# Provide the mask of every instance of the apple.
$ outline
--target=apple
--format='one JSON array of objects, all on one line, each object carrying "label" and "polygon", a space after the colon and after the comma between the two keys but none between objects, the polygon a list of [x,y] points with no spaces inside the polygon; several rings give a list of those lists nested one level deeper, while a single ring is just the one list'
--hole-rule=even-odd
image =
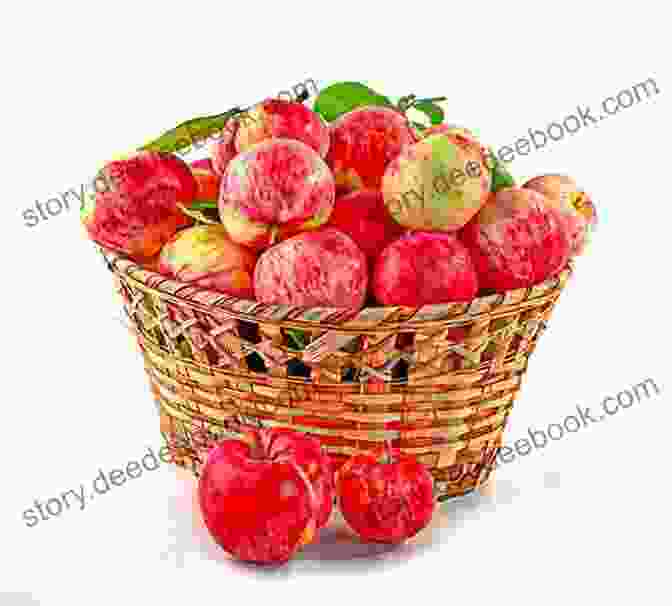
[{"label": "apple", "polygon": [[284,564],[303,546],[312,541],[317,530],[327,522],[331,513],[333,500],[333,482],[328,457],[322,452],[320,442],[315,438],[292,430],[280,428],[245,429],[242,439],[226,439],[210,450],[200,476],[198,490],[200,507],[205,525],[216,542],[226,551],[238,559],[259,564]]},{"label": "apple", "polygon": [[292,457],[302,468],[317,495],[320,506],[317,523],[318,529],[326,525],[330,517],[333,508],[334,496],[333,474],[330,457],[323,451],[322,446],[318,438],[291,429],[278,427],[264,430],[262,436],[268,446],[270,454],[275,457]]},{"label": "apple", "polygon": [[489,200],[474,218],[460,231],[458,236],[469,251],[478,275],[479,286],[483,289],[493,289],[497,292],[530,287],[558,274],[566,265],[571,253],[571,243],[567,224],[558,208],[539,192],[526,188],[511,187],[502,189],[490,195]]},{"label": "apple", "polygon": [[432,477],[428,470],[412,456],[404,454],[399,450],[388,446],[371,452],[355,455],[340,468],[336,476],[336,492],[341,513],[350,527],[366,542],[399,543],[415,535],[429,524],[435,506]]},{"label": "apple", "polygon": [[559,174],[548,174],[535,177],[527,181],[522,187],[526,189],[531,189],[540,193],[546,198],[550,205],[558,209],[566,222],[570,242],[571,256],[579,255],[583,253],[593,233],[597,223],[596,209],[591,197],[579,186],[574,179],[568,176]]},{"label": "apple", "polygon": [[210,201],[217,202],[221,183],[221,176],[215,170],[210,159],[204,159],[195,161],[190,164],[190,169],[197,185],[195,200],[200,201]]},{"label": "apple", "polygon": [[192,224],[193,220],[182,212],[180,205],[189,205],[194,200],[197,190],[197,183],[188,166],[179,156],[165,152],[143,151],[132,153],[106,164],[97,177],[113,185],[103,190],[96,190],[95,194],[88,197],[87,202],[81,209],[81,219],[90,238],[106,247],[122,252],[137,262],[144,262],[158,253],[162,247],[180,229]]}]

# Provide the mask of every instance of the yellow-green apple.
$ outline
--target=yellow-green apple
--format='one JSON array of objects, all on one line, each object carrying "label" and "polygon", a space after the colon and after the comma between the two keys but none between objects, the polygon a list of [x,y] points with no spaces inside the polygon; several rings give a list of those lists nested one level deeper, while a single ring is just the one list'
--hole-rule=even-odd
[{"label": "yellow-green apple", "polygon": [[208,224],[194,226],[180,231],[162,247],[158,263],[158,272],[174,279],[235,296],[248,299],[254,299],[252,279],[256,258],[254,252],[229,240],[225,228],[220,225]]},{"label": "yellow-green apple", "polygon": [[387,166],[382,181],[382,189],[385,202],[393,218],[405,228],[415,230],[455,232],[466,224],[486,202],[490,188],[490,176],[480,144],[471,139],[454,134],[437,133],[424,138],[417,143],[404,147],[400,154]]}]

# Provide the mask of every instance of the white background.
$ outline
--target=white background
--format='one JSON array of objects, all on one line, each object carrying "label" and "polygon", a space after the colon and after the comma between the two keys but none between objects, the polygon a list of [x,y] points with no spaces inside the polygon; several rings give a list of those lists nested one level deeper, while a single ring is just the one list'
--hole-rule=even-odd
[{"label": "white background", "polygon": [[[1,154],[2,390],[0,537],[0,602],[1,606],[234,603],[484,603],[668,603],[669,542],[670,330],[670,35],[665,3],[530,2],[397,4],[374,2],[302,3],[36,2],[26,0],[3,7],[0,41],[3,122]],[[388,553],[344,540],[336,529],[286,568],[269,573],[232,563],[208,540],[192,507],[193,481],[167,466],[114,489],[85,506],[27,528],[21,515],[37,498],[43,501],[93,480],[99,471],[122,467],[160,445],[158,422],[140,360],[118,320],[110,277],[82,233],[75,210],[27,228],[21,212],[89,179],[102,162],[141,143],[183,120],[252,103],[311,77],[322,87],[339,80],[365,80],[389,95],[448,96],[448,120],[476,128],[486,142],[499,147],[574,111],[578,103],[598,108],[603,99],[652,76],[660,94],[509,165],[520,179],[552,171],[571,174],[595,197],[601,221],[591,251],[580,263],[533,358],[507,434],[511,441],[574,413],[577,403],[597,409],[602,400],[651,376],[662,389],[662,394],[500,468],[491,493],[442,507],[431,528],[406,547]]]}]

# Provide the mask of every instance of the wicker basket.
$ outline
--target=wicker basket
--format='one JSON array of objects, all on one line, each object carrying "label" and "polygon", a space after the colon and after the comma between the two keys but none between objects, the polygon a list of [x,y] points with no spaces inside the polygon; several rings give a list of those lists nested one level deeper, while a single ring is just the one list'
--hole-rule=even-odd
[{"label": "wicker basket", "polygon": [[[484,483],[491,474],[509,414],[528,364],[528,359],[572,270],[570,265],[556,277],[535,286],[477,298],[469,303],[455,303],[420,307],[368,307],[357,313],[331,308],[306,309],[247,301],[177,282],[143,268],[118,253],[99,247],[108,267],[112,271],[141,350],[161,419],[161,433],[169,446],[173,461],[198,473],[205,449],[215,440],[238,433],[244,424],[279,425],[318,435],[336,467],[351,455],[388,441],[426,464],[434,477],[437,499],[463,495]],[[301,351],[288,340],[287,329],[299,329],[310,336],[310,343]]]}]

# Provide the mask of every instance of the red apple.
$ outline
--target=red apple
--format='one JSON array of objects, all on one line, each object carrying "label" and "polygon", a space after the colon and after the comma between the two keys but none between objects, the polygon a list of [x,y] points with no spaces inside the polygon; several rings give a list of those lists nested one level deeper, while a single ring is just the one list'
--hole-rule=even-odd
[{"label": "red apple", "polygon": [[299,233],[315,229],[327,222],[334,205],[335,189],[333,175],[324,161],[312,148],[297,140],[283,139],[267,139],[240,153],[230,160],[223,175],[219,195],[219,213],[221,221],[233,241],[260,252],[278,242]]},{"label": "red apple", "polygon": [[567,225],[559,210],[550,203],[546,197],[534,190],[514,187],[499,190],[496,194],[491,194],[488,201],[479,212],[459,233],[459,237],[469,251],[478,275],[480,287],[502,292],[506,290],[530,287],[558,274],[566,265],[571,253],[571,244]]},{"label": "red apple", "polygon": [[226,551],[239,559],[260,564],[281,564],[286,562],[304,545],[313,540],[316,530],[328,520],[332,507],[333,487],[328,460],[317,439],[298,432],[278,428],[247,430],[241,440],[231,439],[222,441],[210,451],[199,480],[199,502],[205,525],[217,543]]},{"label": "red apple", "polygon": [[535,177],[527,181],[522,187],[526,189],[531,189],[542,194],[551,206],[558,209],[565,220],[570,241],[571,256],[583,254],[597,223],[597,219],[595,206],[590,196],[578,185],[574,179],[565,175],[549,174]]},{"label": "red apple", "polygon": [[324,159],[330,144],[329,128],[320,115],[314,112],[300,102],[277,99],[268,99],[256,105],[246,112],[238,116],[239,125],[235,137],[235,147],[238,153],[244,151],[258,143],[270,139],[291,139],[300,141],[307,145]]},{"label": "red apple", "polygon": [[197,185],[197,189],[195,199],[199,201],[211,201],[217,203],[221,181],[221,176],[215,170],[210,159],[194,161],[189,165]]},{"label": "red apple", "polygon": [[213,171],[214,169],[211,158],[205,158],[193,161],[189,164],[192,171],[195,169],[200,170]]},{"label": "red apple", "polygon": [[81,218],[91,239],[105,246],[125,253],[137,261],[143,261],[155,255],[161,248],[179,229],[190,225],[193,221],[181,211],[179,204],[189,205],[194,199],[197,189],[197,184],[187,164],[179,157],[169,153],[148,151],[134,152],[127,157],[107,163],[99,173],[99,178],[112,185],[96,192],[81,210]]},{"label": "red apple", "polygon": [[237,155],[237,151],[235,145],[235,139],[239,124],[239,121],[235,118],[229,119],[220,133],[218,137],[211,146],[210,152],[211,152],[212,167],[217,174],[223,175],[231,159]]},{"label": "red apple", "polygon": [[326,525],[332,512],[334,496],[333,474],[330,458],[323,450],[318,438],[286,428],[272,428],[264,431],[261,436],[273,457],[292,457],[305,473],[313,488],[320,503],[317,524],[318,529]]},{"label": "red apple", "polygon": [[349,236],[332,227],[327,227],[298,234],[273,246],[262,253],[256,264],[253,277],[255,297],[260,303],[294,305],[304,307],[340,307],[358,310],[364,305],[368,286],[368,264],[366,256]]},{"label": "red apple", "polygon": [[340,510],[348,525],[366,542],[399,543],[415,535],[429,524],[434,510],[433,481],[429,471],[413,457],[393,448],[381,448],[373,452],[356,455],[343,465],[337,473],[336,486]]},{"label": "red apple", "polygon": [[357,244],[367,257],[370,268],[374,268],[376,259],[383,249],[403,234],[404,230],[390,215],[383,199],[382,193],[377,190],[357,190],[347,195],[337,198],[327,224],[348,235]]},{"label": "red apple", "polygon": [[376,300],[383,305],[399,305],[413,307],[457,301],[469,301],[475,297],[479,287],[476,269],[467,248],[452,234],[436,231],[409,231],[401,237],[387,246],[378,257],[373,268],[371,289]]}]

